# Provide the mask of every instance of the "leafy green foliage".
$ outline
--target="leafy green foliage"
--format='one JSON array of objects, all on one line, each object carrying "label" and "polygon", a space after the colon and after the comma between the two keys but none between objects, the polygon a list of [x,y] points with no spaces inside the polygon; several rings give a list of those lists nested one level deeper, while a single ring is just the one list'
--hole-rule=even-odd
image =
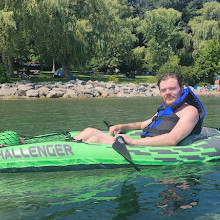
[{"label": "leafy green foliage", "polygon": [[178,73],[176,74],[180,73],[179,67],[180,68],[179,64],[180,60],[177,55],[173,55],[175,56],[170,56],[169,61],[167,62],[162,66],[160,68],[157,73],[157,77],[159,78],[163,75],[167,73]]},{"label": "leafy green foliage", "polygon": [[164,64],[158,71],[157,77],[159,78],[163,75],[167,73],[176,73],[180,75],[183,79],[184,83],[188,86],[188,85],[192,86],[198,83],[200,79],[199,78],[198,74],[195,73],[194,69],[190,66],[183,66],[179,65],[180,61],[179,57],[176,55],[172,56],[170,56],[170,61]]},{"label": "leafy green foliage", "polygon": [[135,68],[136,69],[141,70],[143,66],[144,68],[145,64],[145,57],[146,51],[147,51],[145,47],[143,45],[142,47],[138,46],[139,47],[134,48],[132,52],[133,52],[133,57],[132,59],[133,65]]},{"label": "leafy green foliage", "polygon": [[218,75],[218,74],[220,70],[220,44],[215,40],[210,40],[204,47],[203,51],[202,49],[199,56],[195,63],[194,69],[198,76],[201,82],[202,81],[212,83],[214,82],[216,75]]},{"label": "leafy green foliage", "polygon": [[4,83],[8,81],[8,79],[5,66],[4,65],[0,63],[0,83]]},{"label": "leafy green foliage", "polygon": [[98,29],[94,29],[95,32],[99,31],[99,35],[101,38],[96,35],[98,39],[97,43],[94,45],[100,50],[93,50],[92,58],[90,64],[92,68],[99,69],[106,69],[108,65],[125,69],[128,65],[129,67],[132,56],[132,50],[137,39],[134,33],[134,27],[138,21],[138,19],[134,19],[131,17],[133,12],[132,7],[127,7],[127,1],[106,0],[102,2],[102,9],[104,4],[105,8],[106,6],[104,13],[98,14],[96,20],[92,22],[94,23],[98,21],[102,24],[98,25],[104,24],[105,25]]},{"label": "leafy green foliage", "polygon": [[[13,11],[0,10],[0,53],[4,62],[6,66],[10,66],[9,65],[11,61],[11,57],[14,53],[15,43],[15,39],[16,23],[14,19],[14,15]],[[10,75],[12,75],[12,71],[8,71]]]},{"label": "leafy green foliage", "polygon": [[178,24],[181,17],[181,13],[173,9],[168,9],[161,8],[150,11],[146,11],[144,19],[141,25],[138,29],[143,35],[145,43],[147,47],[146,57],[145,55],[146,66],[150,71],[154,72],[168,60],[168,54],[172,48],[173,53],[176,51],[177,45],[181,38]]},{"label": "leafy green foliage", "polygon": [[28,10],[28,15],[33,22],[38,31],[34,31],[33,28],[29,27],[32,31],[30,35],[33,42],[33,46],[34,50],[40,54],[42,60],[52,63],[53,58],[57,62],[63,66],[64,74],[68,74],[68,68],[71,63],[73,63],[77,66],[85,62],[87,55],[87,44],[86,37],[88,32],[91,32],[91,26],[87,21],[82,19],[78,21],[74,14],[75,4],[68,0],[60,1],[51,0],[37,1],[32,1],[30,4],[30,1],[26,0],[25,3]]},{"label": "leafy green foliage", "polygon": [[188,23],[192,30],[192,40],[194,49],[193,56],[195,60],[199,55],[200,51],[203,50],[203,49],[207,42],[208,41],[214,38],[219,40],[218,41],[220,42],[220,4],[216,2],[207,2],[209,3],[205,3],[203,8],[199,11],[200,15],[196,17]]},{"label": "leafy green foliage", "polygon": [[193,86],[197,84],[198,84],[199,81],[200,83],[198,74],[194,71],[193,67],[189,66],[180,66],[179,69],[179,73],[182,77],[185,84],[185,85],[189,86],[187,85]]},{"label": "leafy green foliage", "polygon": [[79,0],[75,1],[67,0],[60,1],[54,0],[0,0],[0,56],[7,70],[7,75],[13,76],[13,61],[39,61],[51,67],[54,60],[58,68],[62,66],[66,77],[70,69],[106,71],[108,64],[118,68],[123,72],[146,69],[146,71],[161,74],[168,72],[177,72],[183,74],[187,83],[191,84],[200,80],[204,80],[211,83],[219,67],[218,57],[213,51],[218,50],[209,44],[211,39],[220,44],[220,1],[196,0],[156,0]]}]

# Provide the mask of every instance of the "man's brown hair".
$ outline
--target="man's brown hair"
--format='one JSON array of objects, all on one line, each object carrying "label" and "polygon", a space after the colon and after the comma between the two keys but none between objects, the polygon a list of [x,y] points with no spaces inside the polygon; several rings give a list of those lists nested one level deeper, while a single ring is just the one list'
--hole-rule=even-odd
[{"label": "man's brown hair", "polygon": [[182,87],[183,85],[183,81],[180,75],[179,75],[175,73],[168,73],[164,75],[159,79],[157,84],[160,89],[160,85],[161,81],[164,81],[171,78],[175,78],[178,82],[179,86]]}]

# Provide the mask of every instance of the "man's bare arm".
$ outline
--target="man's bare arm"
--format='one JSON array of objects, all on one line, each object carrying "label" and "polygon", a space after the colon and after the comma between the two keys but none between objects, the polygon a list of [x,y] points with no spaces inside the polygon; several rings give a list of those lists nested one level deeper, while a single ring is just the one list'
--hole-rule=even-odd
[{"label": "man's bare arm", "polygon": [[123,134],[123,136],[127,144],[136,145],[140,145],[149,146],[147,145],[154,146],[175,146],[179,142],[189,135],[195,126],[199,119],[199,115],[197,109],[192,106],[188,106],[183,109],[178,114],[180,118],[178,122],[171,132],[157,136],[153,137],[149,137],[138,139],[132,139]]},{"label": "man's bare arm", "polygon": [[139,122],[124,124],[120,124],[112,126],[109,128],[110,134],[112,134],[113,135],[115,130],[116,131],[118,132],[116,133],[120,133],[121,130],[141,130],[145,128],[152,120],[152,119],[153,118],[149,119],[143,122]]},{"label": "man's bare arm", "polygon": [[152,118],[145,121],[141,122],[130,123],[128,124],[122,124],[121,127],[122,125],[122,130],[142,130],[151,123],[152,119]]}]

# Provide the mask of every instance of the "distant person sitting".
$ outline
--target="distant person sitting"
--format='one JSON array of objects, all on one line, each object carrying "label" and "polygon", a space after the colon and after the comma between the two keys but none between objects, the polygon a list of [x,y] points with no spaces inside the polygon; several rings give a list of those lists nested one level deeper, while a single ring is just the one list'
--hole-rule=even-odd
[{"label": "distant person sitting", "polygon": [[209,91],[209,89],[206,83],[204,86],[205,90],[205,91]]},{"label": "distant person sitting", "polygon": [[[113,144],[118,136],[122,136],[127,144],[131,145],[156,146],[164,146],[177,145],[188,137],[192,137],[200,133],[203,120],[205,113],[204,109],[201,103],[192,91],[188,88],[185,89],[181,78],[177,74],[169,73],[159,79],[158,85],[163,102],[154,116],[145,121],[126,124],[120,124],[112,126],[109,129],[110,135],[107,134],[95,128],[87,128],[74,137],[76,141],[81,140],[87,143],[92,143]],[[123,134],[119,134],[123,130],[141,130],[142,129],[143,131],[139,139],[133,139]],[[116,134],[115,136],[110,136]]]},{"label": "distant person sitting", "polygon": [[215,91],[219,91],[219,89],[220,79],[216,79],[214,83],[215,87],[214,86],[215,90]]},{"label": "distant person sitting", "polygon": [[115,68],[115,72],[117,76],[120,72],[121,71],[117,68]]}]

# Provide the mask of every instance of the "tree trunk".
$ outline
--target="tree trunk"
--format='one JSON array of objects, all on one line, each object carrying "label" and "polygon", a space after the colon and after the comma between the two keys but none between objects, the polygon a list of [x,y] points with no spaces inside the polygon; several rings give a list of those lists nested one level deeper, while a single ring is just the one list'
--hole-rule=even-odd
[{"label": "tree trunk", "polygon": [[53,64],[52,71],[54,74],[55,70],[55,60],[53,58]]},{"label": "tree trunk", "polygon": [[13,58],[9,57],[8,59],[9,67],[8,73],[9,77],[12,77],[10,78],[14,77],[14,62]]},{"label": "tree trunk", "polygon": [[5,57],[4,59],[3,57],[3,62],[6,67],[7,71],[7,76],[11,77],[10,78],[14,77],[14,65],[13,58],[11,57]]},{"label": "tree trunk", "polygon": [[64,78],[69,78],[69,69],[68,65],[64,64],[62,64],[62,71],[64,75]]}]

